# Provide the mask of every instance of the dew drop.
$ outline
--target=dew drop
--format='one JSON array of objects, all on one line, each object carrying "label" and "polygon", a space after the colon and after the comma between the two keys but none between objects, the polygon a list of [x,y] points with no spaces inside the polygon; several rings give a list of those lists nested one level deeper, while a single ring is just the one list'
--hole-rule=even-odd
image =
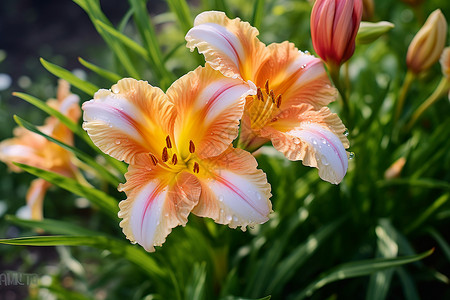
[{"label": "dew drop", "polygon": [[232,216],[230,215],[229,214],[226,218],[226,219],[229,223],[232,219]]},{"label": "dew drop", "polygon": [[349,159],[354,159],[355,155],[355,153],[354,152],[350,152],[349,155]]},{"label": "dew drop", "polygon": [[309,51],[305,50],[304,53],[308,55],[310,54]]},{"label": "dew drop", "polygon": [[345,131],[343,133],[344,136],[348,136],[349,134],[349,133],[348,129],[345,129]]},{"label": "dew drop", "polygon": [[169,217],[169,213],[165,213],[165,217]]},{"label": "dew drop", "polygon": [[220,215],[223,215],[224,211],[223,209],[220,209]]},{"label": "dew drop", "polygon": [[233,219],[234,222],[237,222],[238,221],[238,217],[236,216],[234,216]]},{"label": "dew drop", "polygon": [[223,202],[224,198],[221,194],[218,198],[219,203],[220,202]]},{"label": "dew drop", "polygon": [[317,140],[315,139],[313,139],[312,142],[314,145],[317,145]]},{"label": "dew drop", "polygon": [[298,138],[294,138],[293,141],[293,143],[298,145],[299,143],[300,145],[300,139]]},{"label": "dew drop", "polygon": [[116,145],[118,145],[122,142],[118,139],[116,139],[115,142]]},{"label": "dew drop", "polygon": [[323,138],[321,140],[323,144],[327,144],[327,140]]},{"label": "dew drop", "polygon": [[324,157],[322,157],[322,164],[326,166],[330,165],[329,164],[328,160]]},{"label": "dew drop", "polygon": [[301,69],[307,68],[305,67],[308,65],[304,64],[301,66]]}]

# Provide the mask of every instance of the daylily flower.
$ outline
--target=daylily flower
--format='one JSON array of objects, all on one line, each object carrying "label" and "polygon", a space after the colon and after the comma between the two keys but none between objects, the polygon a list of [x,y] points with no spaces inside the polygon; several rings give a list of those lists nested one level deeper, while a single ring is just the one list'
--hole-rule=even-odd
[{"label": "daylily flower", "polygon": [[94,99],[83,104],[84,116],[84,126],[93,141],[101,150],[115,158],[131,164],[125,176],[127,182],[118,188],[126,193],[127,199],[120,202],[119,217],[123,219],[120,224],[128,239],[141,245],[148,251],[154,251],[154,246],[160,246],[174,227],[186,224],[190,212],[202,217],[210,217],[216,222],[233,228],[250,226],[267,221],[271,210],[270,189],[265,173],[257,169],[257,163],[251,154],[241,149],[234,149],[230,143],[237,137],[239,121],[242,115],[246,96],[256,91],[240,80],[225,77],[208,66],[198,68],[175,81],[165,95],[162,90],[145,82],[132,79],[122,79],[109,90],[100,90],[95,94]]},{"label": "daylily flower", "polygon": [[325,180],[336,184],[341,181],[346,172],[348,164],[348,157],[345,150],[349,145],[345,134],[346,130],[340,119],[325,106],[336,99],[336,90],[332,87],[321,61],[313,56],[299,51],[293,44],[286,42],[280,44],[274,43],[266,47],[257,37],[259,33],[257,29],[237,18],[232,20],[228,19],[224,13],[212,11],[202,13],[196,17],[193,28],[186,34],[187,46],[193,51],[196,46],[199,52],[204,54],[207,63],[227,76],[250,82],[257,86],[257,94],[248,96],[246,100],[245,110],[241,125],[240,145],[246,149],[253,151],[270,140],[275,148],[280,151],[290,160],[303,160],[304,165],[318,168],[320,177]]},{"label": "daylily flower", "polygon": [[[76,167],[72,164],[73,155],[68,151],[39,135],[18,126],[14,131],[14,138],[5,140],[0,143],[0,160],[6,163],[12,171],[18,172],[22,170],[12,163],[15,162],[25,164],[60,174],[69,177],[75,177],[78,171]],[[76,123],[81,115],[81,111],[78,105],[79,100],[78,96],[70,93],[70,86],[66,81],[60,80],[58,85],[57,98],[48,100],[47,104],[56,109],[71,119]],[[40,220],[43,216],[43,202],[47,189],[52,185],[45,180],[40,178],[32,181],[26,197],[27,203],[27,213],[34,219]],[[73,145],[73,133],[55,117],[51,116],[45,120],[45,124],[39,127],[39,130],[50,136],[67,144]]]}]

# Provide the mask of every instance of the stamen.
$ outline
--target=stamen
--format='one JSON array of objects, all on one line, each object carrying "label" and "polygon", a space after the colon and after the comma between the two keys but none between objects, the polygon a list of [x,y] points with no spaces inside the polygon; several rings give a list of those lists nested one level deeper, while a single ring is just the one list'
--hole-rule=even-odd
[{"label": "stamen", "polygon": [[266,94],[269,94],[269,83],[268,78],[265,83],[265,88]]},{"label": "stamen", "polygon": [[190,140],[189,145],[189,151],[190,153],[194,153],[195,151],[195,146],[192,140]]},{"label": "stamen", "polygon": [[168,149],[171,149],[172,147],[172,145],[171,140],[169,134],[166,138],[166,144]]},{"label": "stamen", "polygon": [[280,108],[281,104],[282,97],[281,94],[279,94],[276,100],[276,104],[277,108]]},{"label": "stamen", "polygon": [[176,165],[178,161],[177,156],[176,154],[173,154],[172,159],[172,164],[175,165]]},{"label": "stamen", "polygon": [[260,88],[258,86],[257,91],[257,98],[262,101],[264,101],[262,92]]},{"label": "stamen", "polygon": [[272,100],[273,103],[275,103],[275,96],[273,90],[270,90],[270,96]]},{"label": "stamen", "polygon": [[195,161],[193,168],[193,172],[195,173],[199,173],[199,164],[196,162]]},{"label": "stamen", "polygon": [[168,155],[168,151],[167,147],[164,147],[162,154],[162,160],[163,162],[167,162],[169,157]]},{"label": "stamen", "polygon": [[152,154],[150,153],[149,155],[151,159],[153,164],[155,165],[153,166],[157,166],[158,161],[156,157]]}]

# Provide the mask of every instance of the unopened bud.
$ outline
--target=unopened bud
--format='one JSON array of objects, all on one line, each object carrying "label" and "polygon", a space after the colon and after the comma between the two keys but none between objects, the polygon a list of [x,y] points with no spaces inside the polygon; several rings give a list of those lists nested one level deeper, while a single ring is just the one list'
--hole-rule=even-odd
[{"label": "unopened bud", "polygon": [[444,48],[447,34],[447,21],[439,8],[432,13],[430,15],[423,26],[415,36],[409,46],[406,60],[408,68],[414,73],[418,74],[419,73],[426,70],[439,60],[441,54]]},{"label": "unopened bud", "polygon": [[361,22],[356,39],[356,43],[359,44],[366,44],[370,43],[374,41],[387,32],[394,28],[394,24],[385,21],[381,21],[381,22],[374,23],[370,22]]},{"label": "unopened bud", "polygon": [[403,157],[401,157],[390,166],[385,172],[384,176],[386,179],[390,179],[397,178],[399,177],[404,166],[406,162],[406,159]]},{"label": "unopened bud", "polygon": [[446,47],[443,51],[440,58],[440,62],[443,75],[448,79],[450,80],[450,47]]}]

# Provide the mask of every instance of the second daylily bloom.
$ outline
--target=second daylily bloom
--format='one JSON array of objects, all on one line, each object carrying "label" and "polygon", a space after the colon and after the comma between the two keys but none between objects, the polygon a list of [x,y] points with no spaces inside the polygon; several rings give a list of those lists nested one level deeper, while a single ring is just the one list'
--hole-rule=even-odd
[{"label": "second daylily bloom", "polygon": [[95,94],[94,99],[83,104],[84,116],[84,126],[93,141],[101,150],[115,158],[130,163],[125,183],[118,188],[126,193],[127,199],[120,203],[119,217],[123,219],[120,224],[127,238],[140,244],[148,251],[154,251],[154,246],[160,246],[174,227],[186,224],[190,212],[203,217],[209,217],[218,223],[227,225],[233,228],[259,224],[267,221],[271,210],[270,189],[265,173],[257,169],[257,163],[251,154],[241,149],[232,149],[231,142],[237,137],[239,121],[242,115],[246,96],[255,92],[240,80],[225,77],[208,66],[200,67],[175,81],[165,94],[162,90],[145,82],[132,79],[122,79],[109,90],[100,90]]},{"label": "second daylily bloom", "polygon": [[[11,170],[18,172],[22,170],[12,163],[15,162],[25,164],[60,174],[69,177],[76,177],[79,171],[72,162],[74,158],[73,154],[54,143],[49,141],[43,137],[24,128],[19,127],[14,130],[14,138],[5,140],[0,143],[0,160],[8,164]],[[78,96],[70,93],[70,85],[65,80],[60,80],[57,93],[57,99],[51,99],[47,101],[48,105],[69,117],[72,121],[77,122],[81,115],[81,111],[78,104],[79,100]],[[33,181],[29,189],[26,197],[27,203],[27,213],[33,219],[41,220],[43,216],[42,210],[44,197],[47,189],[52,185],[43,179],[38,178]],[[39,127],[40,131],[69,145],[73,145],[73,133],[55,117],[51,116],[46,119],[44,125]]]},{"label": "second daylily bloom", "polygon": [[337,94],[330,82],[320,59],[298,50],[292,43],[284,42],[280,44],[276,43],[266,46],[256,38],[259,32],[247,22],[243,22],[238,18],[229,20],[223,12],[203,12],[196,17],[193,28],[186,34],[187,46],[192,50],[197,47],[199,52],[205,56],[207,63],[227,76],[251,82],[257,86],[257,93],[247,97],[244,114],[241,124],[240,145],[246,149],[253,151],[271,139],[274,148],[280,151],[290,160],[302,160],[304,165],[318,168],[320,177],[325,180],[336,184],[340,182],[346,173],[348,165],[348,157],[345,148],[349,147],[345,128],[338,116],[325,107],[336,98]]}]

